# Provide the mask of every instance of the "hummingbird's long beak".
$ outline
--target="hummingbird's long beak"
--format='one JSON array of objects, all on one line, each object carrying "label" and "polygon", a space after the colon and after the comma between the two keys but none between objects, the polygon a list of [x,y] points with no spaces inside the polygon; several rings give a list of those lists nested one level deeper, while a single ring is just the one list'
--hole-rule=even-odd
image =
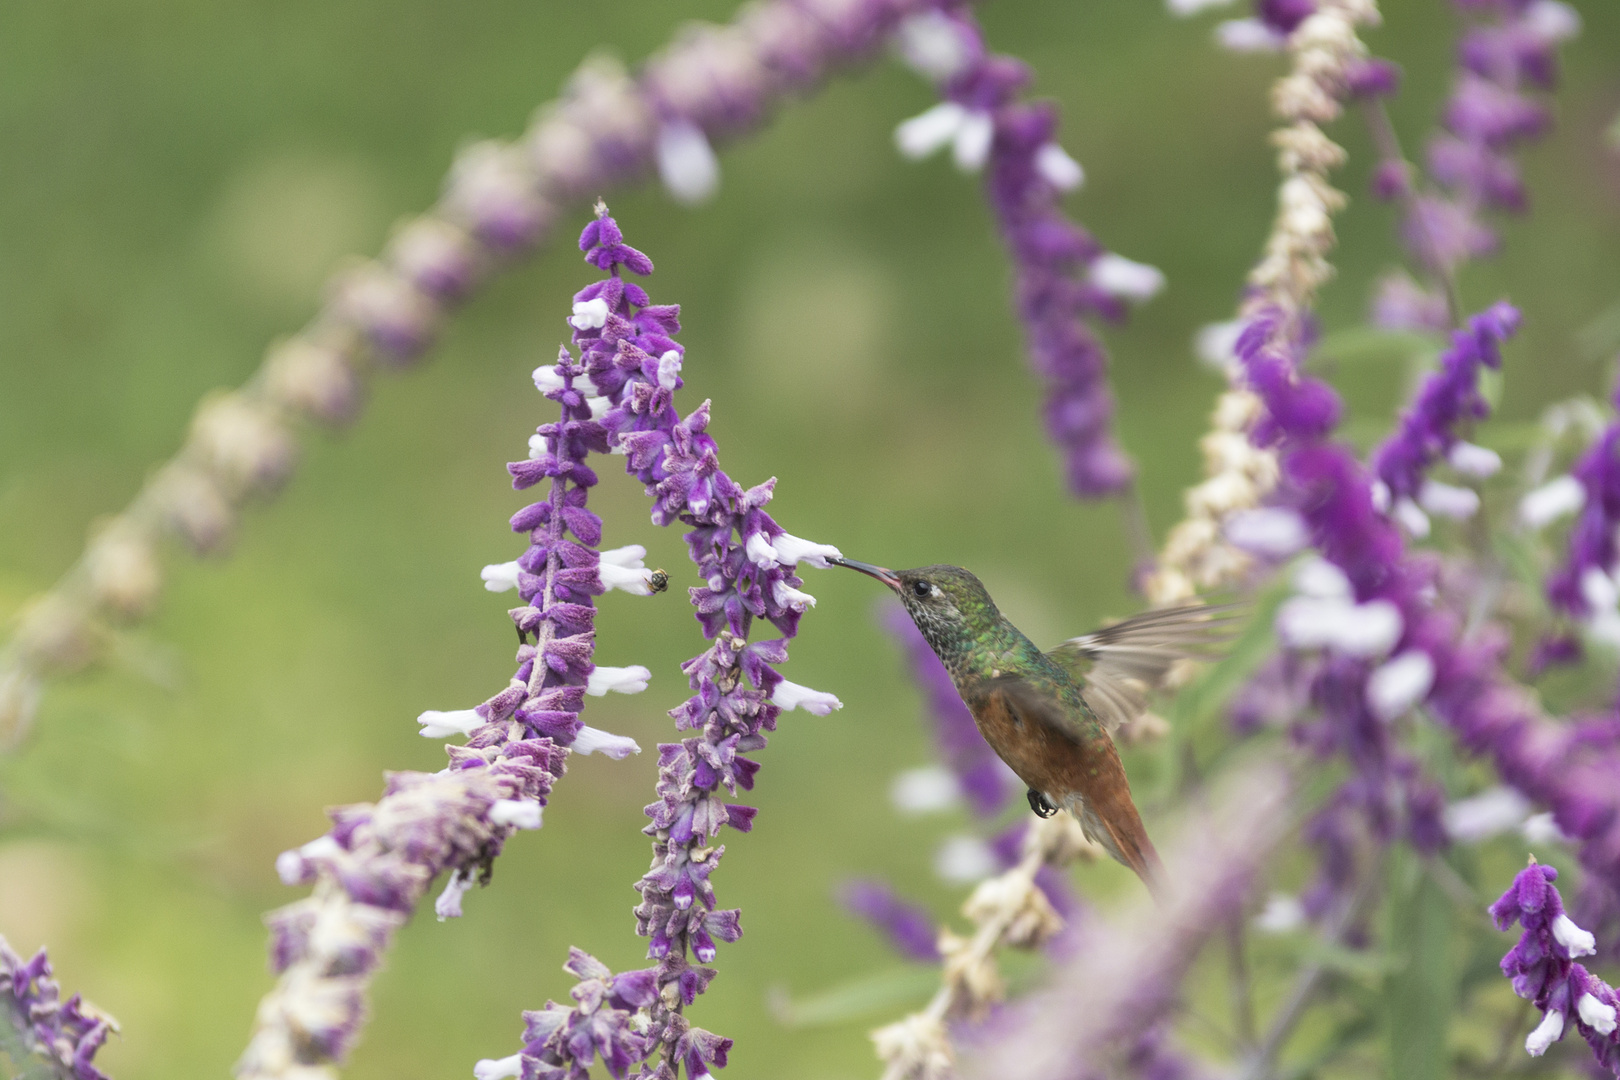
[{"label": "hummingbird's long beak", "polygon": [[901,588],[901,581],[893,571],[869,564],[837,557],[829,557],[829,562],[861,572],[878,580],[898,593]]}]

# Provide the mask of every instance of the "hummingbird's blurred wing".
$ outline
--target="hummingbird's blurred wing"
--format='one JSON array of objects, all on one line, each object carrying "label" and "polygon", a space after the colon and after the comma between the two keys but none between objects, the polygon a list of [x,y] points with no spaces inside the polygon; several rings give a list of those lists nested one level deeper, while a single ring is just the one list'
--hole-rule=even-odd
[{"label": "hummingbird's blurred wing", "polygon": [[1081,687],[1085,699],[1109,732],[1144,713],[1151,693],[1160,687],[1171,667],[1181,659],[1215,659],[1219,647],[1235,634],[1240,611],[1236,605],[1209,606],[1200,604],[1148,611],[1089,634],[1067,640],[1045,654],[1072,674]]}]

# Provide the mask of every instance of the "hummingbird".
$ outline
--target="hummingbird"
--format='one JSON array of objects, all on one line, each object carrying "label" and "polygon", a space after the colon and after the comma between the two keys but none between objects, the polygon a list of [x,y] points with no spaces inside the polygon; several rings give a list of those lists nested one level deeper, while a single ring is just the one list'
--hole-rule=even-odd
[{"label": "hummingbird", "polygon": [[1136,808],[1111,732],[1145,711],[1149,693],[1160,685],[1177,659],[1209,656],[1209,648],[1229,635],[1230,608],[1193,605],[1153,610],[1042,651],[1001,613],[980,580],[964,568],[942,564],[898,571],[840,558],[828,561],[867,574],[896,592],[913,622],[946,668],[987,743],[1027,786],[1030,809],[1043,819],[1065,809],[1078,819],[1086,835],[1155,890],[1160,878],[1160,862]]}]

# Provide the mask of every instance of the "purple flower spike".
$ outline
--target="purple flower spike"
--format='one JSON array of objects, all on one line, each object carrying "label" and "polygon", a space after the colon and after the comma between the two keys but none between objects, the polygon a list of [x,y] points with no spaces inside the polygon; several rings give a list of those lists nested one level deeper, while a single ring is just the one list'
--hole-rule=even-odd
[{"label": "purple flower spike", "polygon": [[1531,1001],[1543,1016],[1526,1040],[1526,1052],[1538,1058],[1573,1027],[1586,1039],[1601,1067],[1620,1075],[1620,1038],[1617,1034],[1617,1008],[1620,1002],[1613,989],[1574,960],[1596,952],[1594,937],[1565,914],[1561,896],[1554,884],[1558,876],[1556,869],[1538,864],[1533,859],[1489,910],[1498,930],[1509,930],[1516,922],[1524,929],[1519,941],[1502,959],[1501,968],[1517,995]]},{"label": "purple flower spike", "polygon": [[[1554,608],[1583,621],[1599,635],[1611,625],[1620,624],[1612,577],[1620,560],[1615,541],[1616,528],[1620,526],[1620,418],[1608,424],[1570,472],[1584,496],[1579,514],[1568,538],[1566,561],[1547,578],[1547,594]],[[1549,662],[1571,661],[1579,658],[1578,646],[1572,641],[1561,648],[1550,648],[1539,654]],[[1620,409],[1620,387],[1612,398]]]},{"label": "purple flower spike", "polygon": [[1083,183],[1083,171],[1056,140],[1057,114],[1054,104],[1019,100],[1031,76],[1019,61],[989,52],[975,19],[964,9],[915,15],[902,22],[898,37],[902,56],[938,85],[944,103],[900,125],[895,135],[901,152],[916,159],[948,146],[959,169],[986,172],[986,192],[1014,266],[1016,307],[1024,327],[1030,364],[1047,387],[1043,414],[1048,435],[1061,450],[1069,488],[1082,498],[1115,495],[1131,484],[1133,468],[1112,434],[1113,401],[1107,383],[1108,355],[1085,320],[1119,321],[1130,303],[1145,301],[1163,288],[1163,275],[1156,269],[1109,252],[1062,212],[1062,196]]},{"label": "purple flower spike", "polygon": [[[119,1029],[116,1022],[99,1012],[77,994],[63,1002],[44,947],[25,963],[0,935],[0,1027],[9,1028],[21,1042],[15,1045],[10,1037],[0,1040],[0,1056],[13,1045],[47,1062],[51,1074],[63,1080],[109,1080],[95,1065],[92,1060],[109,1035]],[[11,1062],[20,1072],[33,1076],[32,1062],[22,1058]]]},{"label": "purple flower spike", "polygon": [[922,908],[900,898],[887,884],[877,880],[859,879],[847,883],[839,892],[839,898],[846,910],[870,923],[902,956],[927,963],[938,963],[940,956],[936,942],[937,932],[934,919]]}]

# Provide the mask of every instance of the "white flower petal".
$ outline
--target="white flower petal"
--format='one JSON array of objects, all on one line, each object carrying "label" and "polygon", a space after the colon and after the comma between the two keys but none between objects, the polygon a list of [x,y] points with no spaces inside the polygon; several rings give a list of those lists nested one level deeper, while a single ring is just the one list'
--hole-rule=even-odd
[{"label": "white flower petal", "polygon": [[963,71],[973,58],[972,50],[959,25],[937,10],[929,10],[906,16],[896,28],[894,38],[896,49],[904,63],[925,77],[937,81],[947,80]]},{"label": "white flower petal", "polygon": [[617,548],[604,550],[599,553],[599,562],[621,567],[638,569],[644,566],[644,560],[647,553],[644,546],[637,544],[632,544]]},{"label": "white flower petal", "polygon": [[1480,505],[1479,495],[1472,489],[1429,479],[1425,481],[1419,492],[1418,503],[1431,513],[1454,520],[1466,520],[1476,514]]},{"label": "white flower petal", "polygon": [[1527,1052],[1534,1057],[1541,1057],[1551,1045],[1562,1037],[1565,1021],[1562,1012],[1555,1009],[1546,1012],[1542,1020],[1527,1038],[1525,1044]]},{"label": "white flower petal", "polygon": [[1090,264],[1089,275],[1093,283],[1102,290],[1119,298],[1139,302],[1149,300],[1164,288],[1165,276],[1155,267],[1132,260],[1112,252],[1105,252]]},{"label": "white flower petal", "polygon": [[659,357],[658,368],[658,383],[664,389],[675,390],[679,374],[682,367],[683,357],[680,351],[672,349],[666,351]]},{"label": "white flower petal", "polygon": [[920,159],[937,151],[954,140],[966,120],[967,112],[962,106],[952,102],[943,102],[899,124],[895,132],[896,145],[903,156],[912,159]]},{"label": "white flower petal", "polygon": [[587,695],[602,696],[611,691],[629,694],[638,693],[646,690],[650,677],[650,669],[640,665],[633,665],[625,667],[596,666],[588,677],[586,689]]},{"label": "white flower petal", "polygon": [[521,829],[537,829],[541,827],[542,808],[537,801],[530,799],[504,799],[493,802],[489,811],[489,820],[496,825],[511,826]]},{"label": "white flower petal", "polygon": [[1380,666],[1369,675],[1366,688],[1369,705],[1376,716],[1385,721],[1393,720],[1426,698],[1434,683],[1435,669],[1432,658],[1422,650],[1412,649]]},{"label": "white flower petal", "polygon": [[785,608],[793,608],[801,611],[808,607],[814,607],[817,599],[812,595],[787,585],[784,581],[778,580],[773,586],[773,596],[777,606]]},{"label": "white flower petal", "polygon": [[644,568],[627,568],[603,562],[598,567],[598,575],[605,589],[610,590],[615,589],[636,595],[651,595],[651,587],[652,571]]},{"label": "white flower petal", "polygon": [[641,752],[639,745],[631,738],[612,734],[589,726],[581,727],[571,746],[572,751],[582,754],[601,753],[616,760],[621,760],[631,754],[637,754]]},{"label": "white flower petal", "polygon": [[1593,641],[1613,649],[1620,649],[1620,613],[1610,610],[1595,612],[1584,624],[1587,635]]},{"label": "white flower petal", "polygon": [[472,878],[459,871],[453,871],[449,876],[439,896],[436,898],[434,908],[437,921],[443,922],[451,918],[460,918],[463,914],[461,903],[462,897],[472,888]]},{"label": "white flower petal", "polygon": [[[612,402],[607,398],[598,396],[587,398],[586,403],[590,410],[591,419],[599,421],[612,406]],[[617,452],[623,453],[625,451],[619,450]]]},{"label": "white flower petal", "polygon": [[994,136],[994,123],[990,113],[983,111],[970,111],[966,116],[956,134],[953,143],[953,161],[957,168],[964,172],[978,172],[988,159]]},{"label": "white flower petal", "polygon": [[1541,528],[1562,517],[1579,511],[1584,507],[1586,499],[1585,489],[1573,476],[1563,475],[1538,487],[1525,495],[1519,503],[1519,515],[1524,524],[1532,528]]},{"label": "white flower petal", "polygon": [[1172,14],[1181,17],[1187,17],[1212,7],[1228,6],[1233,0],[1167,0],[1167,7]]},{"label": "white flower petal", "polygon": [[549,452],[548,438],[538,433],[529,437],[528,443],[529,451],[528,457],[532,460],[537,460]]},{"label": "white flower petal", "polygon": [[[561,389],[565,386],[564,381],[555,364],[542,365],[533,370],[532,377],[536,388],[542,393]],[[576,313],[579,308],[576,304]]]},{"label": "white flower petal", "polygon": [[1347,655],[1366,658],[1384,653],[1398,641],[1403,628],[1403,622],[1396,606],[1385,600],[1376,600],[1363,604],[1351,604],[1343,599],[1297,596],[1284,602],[1278,609],[1275,625],[1279,636],[1291,647],[1302,649],[1326,647]]},{"label": "white flower petal", "polygon": [[1454,443],[1447,455],[1448,461],[1457,472],[1475,479],[1484,479],[1493,475],[1502,468],[1502,459],[1495,451],[1464,441]]},{"label": "white flower petal", "polygon": [[1615,609],[1620,602],[1620,593],[1617,589],[1614,580],[1600,568],[1593,566],[1584,571],[1580,580],[1581,595],[1588,605],[1596,612],[1607,612]]},{"label": "white flower petal", "polygon": [[1228,517],[1222,528],[1228,542],[1245,551],[1271,559],[1284,559],[1304,549],[1309,539],[1306,524],[1296,512],[1283,508],[1264,507],[1236,512]]},{"label": "white flower petal", "polygon": [[1038,174],[1055,188],[1061,191],[1077,190],[1084,183],[1084,169],[1058,142],[1047,142],[1037,150],[1033,164]]},{"label": "white flower petal", "polygon": [[784,710],[800,708],[815,715],[823,716],[842,707],[841,701],[833,694],[812,689],[784,679],[776,688],[770,700]]},{"label": "white flower petal", "polygon": [[472,731],[488,722],[473,709],[450,711],[427,710],[418,715],[417,721],[421,727],[420,735],[427,738],[442,738],[454,735],[470,735]]},{"label": "white flower petal", "polygon": [[1223,21],[1215,27],[1215,37],[1219,47],[1238,53],[1279,52],[1286,46],[1287,38],[1255,17]]},{"label": "white flower petal", "polygon": [[703,131],[689,122],[677,121],[662,126],[658,134],[656,152],[659,175],[666,188],[677,201],[687,205],[696,205],[707,201],[716,194],[720,185],[720,169],[718,160]]},{"label": "white flower petal", "polygon": [[1577,1008],[1580,1018],[1585,1024],[1603,1035],[1609,1035],[1615,1031],[1617,1024],[1616,1010],[1613,1006],[1606,1004],[1591,993],[1583,993],[1577,1002]]},{"label": "white flower petal", "polygon": [[1427,515],[1409,498],[1403,497],[1396,500],[1392,508],[1392,517],[1410,535],[1416,539],[1423,539],[1430,534],[1431,524]]},{"label": "white flower petal", "polygon": [[1568,844],[1571,840],[1558,826],[1552,812],[1544,812],[1530,816],[1525,820],[1521,832],[1527,842],[1533,846],[1543,846],[1554,843]]},{"label": "white flower petal", "polygon": [[1465,843],[1475,843],[1487,840],[1515,829],[1523,823],[1530,810],[1530,803],[1515,790],[1504,786],[1499,786],[1453,803],[1446,807],[1443,818],[1447,834],[1457,841]]},{"label": "white flower petal", "polygon": [[1582,25],[1581,17],[1572,6],[1559,0],[1535,0],[1524,12],[1520,19],[1531,33],[1546,42],[1555,43],[1566,41],[1579,35]]},{"label": "white flower petal", "polygon": [[1370,490],[1371,503],[1376,511],[1387,514],[1390,508],[1392,500],[1392,494],[1387,484],[1381,480],[1377,480],[1372,483]]},{"label": "white flower petal", "polygon": [[996,872],[1000,866],[993,850],[982,838],[966,835],[947,837],[935,854],[934,867],[937,875],[946,882],[954,884],[963,884],[981,880]]},{"label": "white flower petal", "polygon": [[934,764],[906,770],[896,775],[890,787],[891,802],[902,814],[915,815],[942,811],[957,805],[961,798],[960,784],[954,774],[942,765]]},{"label": "white flower petal", "polygon": [[1321,598],[1334,598],[1348,600],[1353,596],[1352,586],[1344,572],[1336,565],[1318,556],[1314,556],[1298,564],[1292,575],[1292,583],[1295,590],[1304,595]]},{"label": "white flower petal", "polygon": [[1219,371],[1224,371],[1229,365],[1237,360],[1236,345],[1246,325],[1241,319],[1204,324],[1196,333],[1193,340],[1193,352],[1201,362]]},{"label": "white flower petal", "polygon": [[515,589],[518,584],[518,575],[521,569],[516,561],[487,565],[481,569],[480,575],[488,591],[499,592]]},{"label": "white flower petal", "polygon": [[515,1054],[503,1059],[481,1059],[475,1064],[474,1071],[475,1080],[504,1080],[521,1076],[522,1070],[521,1054]]},{"label": "white flower petal", "polygon": [[1554,938],[1567,950],[1571,958],[1594,954],[1596,950],[1595,938],[1593,934],[1581,928],[1566,914],[1561,914],[1554,919],[1551,927]]},{"label": "white flower petal", "polygon": [[835,546],[817,543],[800,538],[784,532],[777,537],[769,544],[774,549],[777,563],[784,566],[793,566],[802,561],[818,568],[829,568],[828,558],[842,558],[840,550]]},{"label": "white flower petal", "polygon": [[1253,923],[1256,929],[1266,933],[1281,934],[1298,928],[1305,923],[1306,915],[1303,905],[1297,897],[1281,893],[1272,893],[1262,911],[1254,918]]},{"label": "white flower petal", "polygon": [[573,314],[567,321],[578,330],[600,329],[605,323],[609,314],[609,307],[604,299],[598,297],[586,301],[573,303]]},{"label": "white flower petal", "polygon": [[757,532],[749,535],[745,543],[745,553],[751,562],[763,568],[769,568],[778,564],[779,556],[777,550],[763,532]]}]

